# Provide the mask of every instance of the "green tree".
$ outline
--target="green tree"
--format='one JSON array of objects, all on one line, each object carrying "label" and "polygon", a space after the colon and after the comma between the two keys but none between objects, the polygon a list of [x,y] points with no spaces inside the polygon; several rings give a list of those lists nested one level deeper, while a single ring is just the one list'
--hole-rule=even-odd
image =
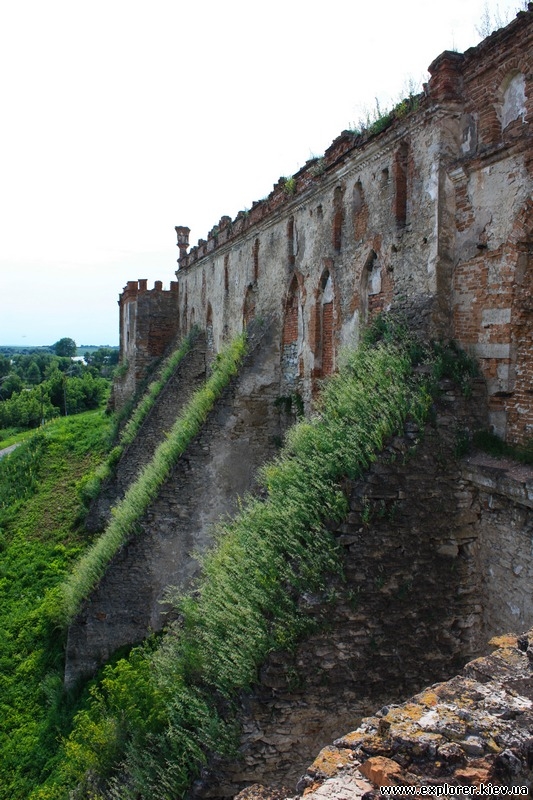
[{"label": "green tree", "polygon": [[0,384],[0,399],[8,399],[15,393],[20,392],[23,388],[23,382],[19,375],[13,372],[11,372]]},{"label": "green tree", "polygon": [[76,343],[72,338],[64,337],[56,342],[52,347],[52,349],[58,356],[69,357],[75,356],[77,351],[77,347]]},{"label": "green tree", "polygon": [[26,372],[26,378],[28,383],[35,386],[39,384],[42,379],[41,372],[38,365],[35,361],[32,361],[29,366]]},{"label": "green tree", "polygon": [[0,354],[0,378],[7,376],[10,371],[11,367],[11,362],[9,358],[2,354]]}]

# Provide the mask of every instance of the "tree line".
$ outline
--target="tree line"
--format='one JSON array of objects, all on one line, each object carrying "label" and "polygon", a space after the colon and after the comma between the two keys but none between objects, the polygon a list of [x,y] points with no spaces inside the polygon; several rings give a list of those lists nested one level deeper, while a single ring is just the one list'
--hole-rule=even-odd
[{"label": "tree line", "polygon": [[102,403],[108,392],[113,371],[118,361],[118,349],[106,347],[85,353],[85,360],[72,360],[78,349],[73,339],[63,338],[49,348],[35,348],[20,353],[7,348],[0,348],[0,428],[33,428],[56,416],[73,414],[96,408]]}]

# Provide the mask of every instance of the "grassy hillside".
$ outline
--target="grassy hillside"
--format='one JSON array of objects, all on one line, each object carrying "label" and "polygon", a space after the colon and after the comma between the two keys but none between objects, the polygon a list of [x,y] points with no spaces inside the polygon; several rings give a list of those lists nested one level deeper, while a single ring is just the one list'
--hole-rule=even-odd
[{"label": "grassy hillside", "polygon": [[57,748],[57,733],[67,721],[69,712],[66,706],[59,712],[63,655],[63,632],[55,628],[53,621],[57,615],[58,586],[88,543],[78,524],[83,510],[77,489],[80,478],[101,460],[108,447],[109,421],[100,410],[53,421],[22,443],[20,447],[0,461],[0,653],[0,798],[7,800],[25,800],[47,771],[50,759]]},{"label": "grassy hillside", "polygon": [[108,473],[124,446],[131,441],[164,384],[190,347],[192,339],[187,339],[166,364],[159,379],[149,386],[119,438],[119,445],[109,452],[115,423],[98,412],[53,421],[22,443],[23,436],[6,431],[3,437],[4,444],[22,442],[14,452],[0,461],[0,623],[5,636],[0,643],[0,692],[2,715],[0,723],[0,799],[26,800],[54,769],[58,754],[59,737],[68,734],[74,712],[84,701],[63,692],[62,679],[66,626],[81,601],[102,574],[112,553],[132,532],[133,525],[204,420],[222,390],[235,373],[245,350],[244,337],[239,337],[217,357],[210,377],[191,399],[143,473],[119,506],[107,531],[91,543],[80,525],[84,514],[83,498],[91,498],[86,487]]}]

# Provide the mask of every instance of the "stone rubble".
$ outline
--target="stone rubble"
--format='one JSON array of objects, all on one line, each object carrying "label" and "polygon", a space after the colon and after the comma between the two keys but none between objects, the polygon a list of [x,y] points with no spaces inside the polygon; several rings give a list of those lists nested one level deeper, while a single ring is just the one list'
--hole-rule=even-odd
[{"label": "stone rubble", "polygon": [[505,786],[525,786],[530,790],[533,783],[533,629],[522,637],[504,636],[493,638],[490,643],[497,648],[492,653],[469,662],[459,675],[446,682],[435,684],[404,703],[384,707],[373,716],[365,718],[359,727],[323,749],[297,784],[296,793],[254,785],[239,793],[234,800],[353,800],[359,797],[379,796],[379,787],[385,785],[459,785],[476,787],[482,782]]}]

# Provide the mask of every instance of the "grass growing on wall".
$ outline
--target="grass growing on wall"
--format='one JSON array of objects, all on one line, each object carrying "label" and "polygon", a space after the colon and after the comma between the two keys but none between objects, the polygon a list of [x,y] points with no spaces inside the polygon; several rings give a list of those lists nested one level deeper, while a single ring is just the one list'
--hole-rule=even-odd
[{"label": "grass growing on wall", "polygon": [[[111,476],[114,468],[125,450],[134,440],[140,428],[156,402],[162,390],[183,359],[191,349],[198,334],[198,328],[193,328],[183,340],[178,348],[172,352],[163,364],[155,380],[151,382],[132,412],[119,437],[118,443],[111,451],[106,461],[97,468],[94,472],[87,475],[81,487],[81,497],[87,504],[97,496],[103,482]],[[120,415],[117,416],[117,428]]]},{"label": "grass growing on wall", "polygon": [[238,337],[215,358],[212,374],[204,385],[196,391],[177,419],[167,437],[158,447],[151,462],[143,469],[124,497],[113,510],[112,518],[104,532],[78,562],[63,587],[62,622],[67,623],[73,619],[83,601],[102,578],[112,557],[134,532],[135,526],[169,475],[177,460],[200,429],[214,403],[236,372],[245,351],[245,336]]},{"label": "grass growing on wall", "polygon": [[32,795],[32,800],[52,800],[66,797],[76,787],[76,797],[97,800],[164,800],[181,798],[206,759],[206,752],[229,753],[237,735],[232,722],[231,702],[257,680],[258,670],[270,651],[292,648],[316,624],[299,602],[305,593],[314,592],[326,599],[331,576],[341,572],[340,556],[333,538],[323,526],[324,518],[341,520],[348,507],[338,484],[344,476],[359,476],[375,458],[387,438],[400,428],[409,415],[422,422],[431,400],[424,378],[412,377],[412,352],[392,342],[365,345],[347,357],[343,369],[327,384],[315,417],[300,422],[290,431],[282,455],[263,469],[262,478],[268,494],[265,501],[249,498],[237,518],[221,529],[216,547],[205,557],[199,586],[194,595],[176,600],[181,616],[156,645],[134,649],[129,657],[105,669],[100,684],[92,689],[92,700],[76,718],[73,732],[64,745],[63,759],[48,783]]},{"label": "grass growing on wall", "polygon": [[64,637],[54,624],[58,602],[58,586],[86,545],[85,538],[77,524],[81,507],[76,488],[81,476],[103,457],[109,443],[110,422],[100,410],[54,420],[30,437],[8,456],[0,460],[0,631],[0,799],[5,800],[27,800],[32,788],[39,782],[57,748],[57,731],[64,722],[65,707],[60,713],[57,701],[60,695]]},{"label": "grass growing on wall", "polygon": [[131,444],[144,421],[153,407],[160,393],[172,375],[187,353],[191,350],[200,330],[194,326],[177,348],[164,363],[156,379],[150,383],[147,389],[121,433],[119,440],[120,445],[124,448]]}]

